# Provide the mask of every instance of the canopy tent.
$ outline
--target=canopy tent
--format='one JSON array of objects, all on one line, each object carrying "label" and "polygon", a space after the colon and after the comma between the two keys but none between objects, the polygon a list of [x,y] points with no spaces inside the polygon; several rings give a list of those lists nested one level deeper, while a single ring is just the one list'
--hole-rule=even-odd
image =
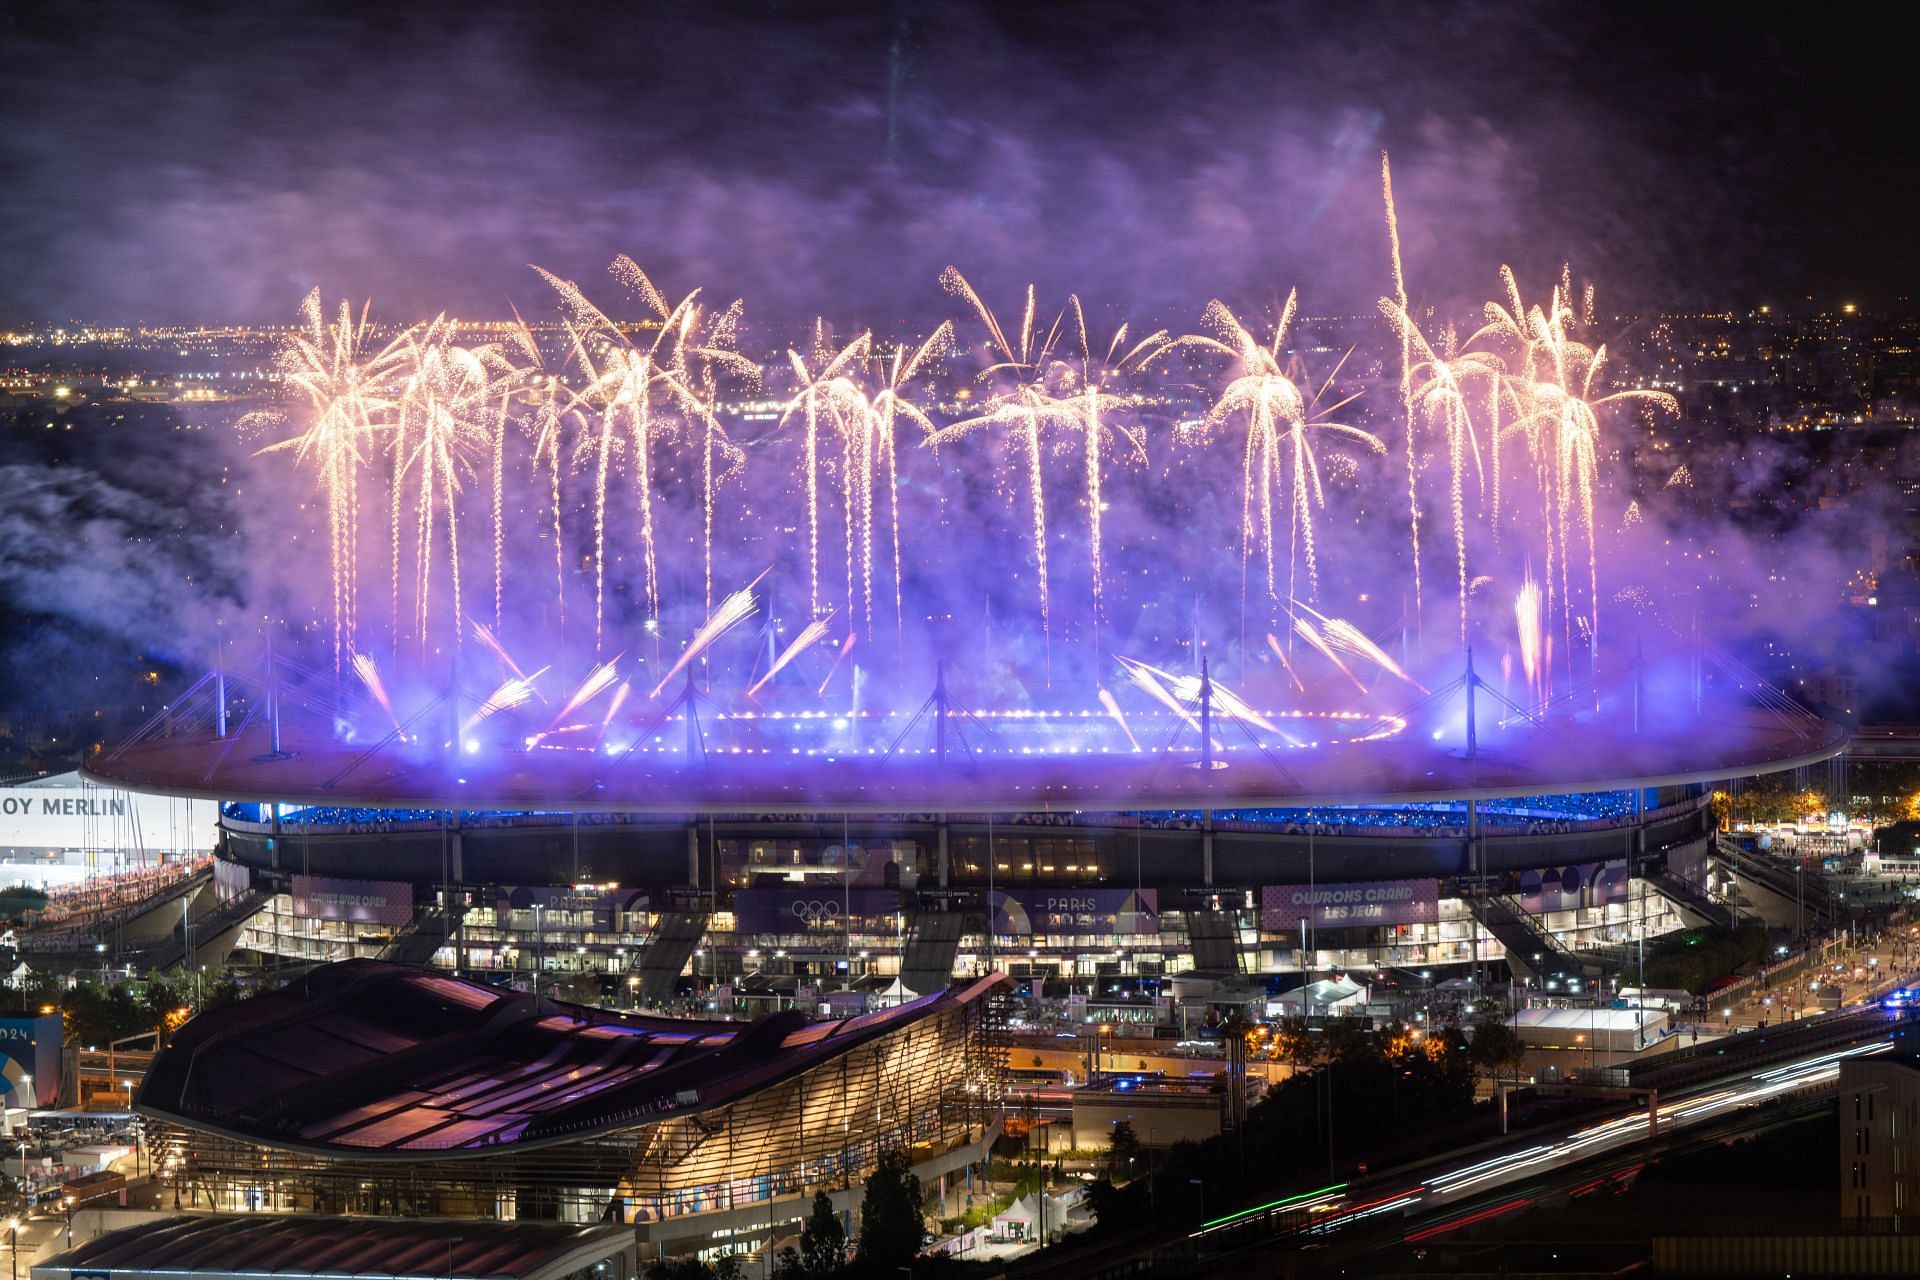
[{"label": "canopy tent", "polygon": [[1336,979],[1322,979],[1282,994],[1270,1003],[1279,1005],[1289,1012],[1323,1013],[1365,1004],[1368,989],[1346,977]]}]

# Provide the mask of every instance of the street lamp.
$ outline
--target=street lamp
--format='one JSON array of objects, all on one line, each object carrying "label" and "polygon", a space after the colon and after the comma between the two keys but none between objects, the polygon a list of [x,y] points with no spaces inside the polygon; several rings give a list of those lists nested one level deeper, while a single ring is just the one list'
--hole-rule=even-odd
[{"label": "street lamp", "polygon": [[20,1223],[18,1217],[8,1217],[4,1224],[9,1234],[9,1252],[11,1280],[18,1280],[17,1273],[17,1240]]}]

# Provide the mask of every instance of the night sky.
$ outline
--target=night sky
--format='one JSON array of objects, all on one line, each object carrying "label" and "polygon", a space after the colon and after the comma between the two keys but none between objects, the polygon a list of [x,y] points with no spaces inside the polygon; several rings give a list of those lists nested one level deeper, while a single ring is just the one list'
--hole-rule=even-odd
[{"label": "night sky", "polygon": [[1899,43],[1834,9],[1777,22],[1756,6],[1595,5],[774,3],[227,5],[14,1],[0,19],[0,320],[182,321],[287,319],[307,289],[374,299],[381,314],[502,315],[507,301],[545,305],[528,262],[586,279],[627,251],[675,293],[701,283],[779,321],[823,311],[846,322],[906,323],[942,302],[934,279],[949,261],[993,291],[1033,281],[1139,315],[1189,314],[1214,294],[1258,302],[1297,284],[1310,311],[1366,310],[1387,283],[1376,153],[1393,151],[1413,293],[1441,305],[1488,296],[1503,260],[1538,281],[1568,258],[1614,308],[1842,299],[1896,306],[1920,272],[1904,223],[1916,178]]}]

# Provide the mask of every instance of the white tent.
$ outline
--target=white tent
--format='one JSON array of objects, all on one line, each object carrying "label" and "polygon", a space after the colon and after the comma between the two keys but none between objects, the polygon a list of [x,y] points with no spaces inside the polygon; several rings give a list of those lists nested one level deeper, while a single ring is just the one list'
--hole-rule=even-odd
[{"label": "white tent", "polygon": [[893,1007],[919,998],[920,993],[906,987],[897,975],[890,985],[874,994],[873,1001],[876,1007],[881,1008]]},{"label": "white tent", "polygon": [[1658,1040],[1665,1033],[1669,1019],[1665,1010],[1633,1008],[1626,1009],[1598,1008],[1573,1009],[1529,1008],[1516,1014],[1511,1022],[1521,1039],[1530,1047],[1573,1049],[1591,1049],[1607,1052],[1632,1051]]},{"label": "white tent", "polygon": [[1324,1013],[1365,1003],[1367,996],[1366,988],[1346,978],[1320,980],[1282,994],[1273,1002],[1289,1013],[1305,1012],[1309,1014]]}]

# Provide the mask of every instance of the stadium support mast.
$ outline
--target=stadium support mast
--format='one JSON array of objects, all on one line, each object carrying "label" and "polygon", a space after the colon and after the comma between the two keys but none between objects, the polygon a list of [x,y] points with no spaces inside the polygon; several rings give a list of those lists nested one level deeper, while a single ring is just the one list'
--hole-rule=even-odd
[{"label": "stadium support mast", "polygon": [[265,661],[266,667],[266,696],[268,707],[270,730],[270,755],[277,760],[282,754],[281,717],[281,703],[275,669],[272,633],[268,631]]},{"label": "stadium support mast", "polygon": [[947,728],[949,700],[944,680],[944,660],[936,664],[936,680],[933,695],[935,722],[935,737],[936,759],[940,765],[946,764]]},{"label": "stadium support mast", "polygon": [[228,737],[224,629],[218,635],[215,675],[215,708],[216,738],[223,740]]},{"label": "stadium support mast", "polygon": [[1199,729],[1201,744],[1201,768],[1209,777],[1214,767],[1211,730],[1211,698],[1212,694],[1208,659],[1204,655],[1201,660],[1201,678],[1199,692]]},{"label": "stadium support mast", "polygon": [[1466,670],[1464,679],[1466,704],[1466,758],[1471,760],[1477,757],[1477,735],[1475,709],[1476,692],[1480,682],[1473,665],[1472,649],[1470,645],[1466,651]]}]

